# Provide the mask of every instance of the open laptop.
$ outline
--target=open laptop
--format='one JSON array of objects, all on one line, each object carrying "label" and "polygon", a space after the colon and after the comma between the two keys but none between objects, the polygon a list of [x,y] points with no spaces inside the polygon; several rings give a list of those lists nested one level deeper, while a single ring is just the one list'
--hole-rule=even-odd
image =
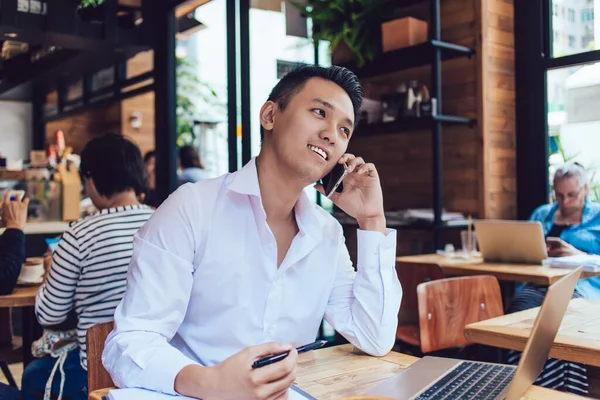
[{"label": "open laptop", "polygon": [[583,269],[579,267],[550,286],[534,325],[520,361],[518,367],[500,364],[465,361],[461,360],[426,356],[413,364],[403,371],[388,379],[365,394],[384,396],[406,400],[479,399],[502,400],[516,400],[522,397],[542,371],[577,282]]},{"label": "open laptop", "polygon": [[483,259],[487,262],[496,262],[530,264],[541,264],[543,260],[547,258],[547,249],[542,226],[539,221],[486,220],[476,220],[474,224],[477,237],[477,242]]}]

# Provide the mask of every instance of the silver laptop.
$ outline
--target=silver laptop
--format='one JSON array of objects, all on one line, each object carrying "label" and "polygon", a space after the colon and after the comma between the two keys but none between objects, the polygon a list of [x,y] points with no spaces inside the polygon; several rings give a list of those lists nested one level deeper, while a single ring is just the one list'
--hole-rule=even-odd
[{"label": "silver laptop", "polygon": [[399,373],[383,382],[365,394],[376,395],[406,400],[478,399],[503,400],[518,400],[522,397],[542,371],[581,272],[583,268],[579,267],[550,286],[534,325],[520,361],[518,367],[500,364],[466,361],[426,356]]},{"label": "silver laptop", "polygon": [[547,251],[542,224],[538,221],[487,220],[476,220],[474,224],[479,249],[485,262],[521,263],[524,264],[541,264],[543,260],[547,258]]}]

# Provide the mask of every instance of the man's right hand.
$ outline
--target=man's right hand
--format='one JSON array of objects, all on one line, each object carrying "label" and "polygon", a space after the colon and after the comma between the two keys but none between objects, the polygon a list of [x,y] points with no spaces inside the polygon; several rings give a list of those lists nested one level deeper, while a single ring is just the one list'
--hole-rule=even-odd
[{"label": "man's right hand", "polygon": [[[288,390],[295,379],[298,353],[291,345],[276,343],[268,343],[260,345],[249,347],[233,355],[222,362],[212,367],[204,367],[196,365],[188,365],[180,371],[175,380],[175,390],[182,395],[199,398],[204,400],[217,399],[233,399],[274,400],[287,399]],[[290,351],[289,355],[281,361],[259,368],[253,369],[252,365],[256,360],[286,351]]]}]

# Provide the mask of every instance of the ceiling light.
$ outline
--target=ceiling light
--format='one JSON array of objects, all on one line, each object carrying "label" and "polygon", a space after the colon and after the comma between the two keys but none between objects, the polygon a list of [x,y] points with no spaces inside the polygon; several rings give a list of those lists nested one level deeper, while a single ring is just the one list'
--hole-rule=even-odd
[{"label": "ceiling light", "polygon": [[5,33],[5,36],[12,38],[16,38],[18,36],[17,33]]}]

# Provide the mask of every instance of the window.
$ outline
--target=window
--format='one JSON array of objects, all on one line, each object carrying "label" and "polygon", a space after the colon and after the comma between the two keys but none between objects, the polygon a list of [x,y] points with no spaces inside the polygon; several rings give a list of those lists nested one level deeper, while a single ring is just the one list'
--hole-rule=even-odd
[{"label": "window", "polygon": [[594,21],[594,10],[592,9],[583,9],[581,13],[581,21],[584,22],[589,22]]},{"label": "window", "polygon": [[[570,158],[581,162],[588,171],[588,177],[591,181],[590,199],[600,200],[600,160],[594,150],[600,146],[600,115],[597,111],[600,106],[600,38],[600,25],[594,19],[600,4],[600,0],[544,0],[551,11],[545,14],[539,24],[534,24],[525,17],[540,11],[540,2],[514,1],[515,23],[515,65],[522,77],[516,88],[516,103],[526,104],[516,109],[516,123],[517,135],[526,139],[517,142],[517,168],[518,218],[528,218],[536,207],[549,201],[552,175],[555,167]],[[530,41],[528,46],[523,46],[532,37],[549,37],[550,43]]]},{"label": "window", "polygon": [[568,38],[568,45],[571,49],[572,48],[576,46],[576,41],[575,36],[571,35],[569,35]]},{"label": "window", "polygon": [[[582,0],[577,0],[580,8],[566,8],[564,4],[576,4],[572,1],[560,0],[546,0],[551,3],[554,17],[549,17],[553,19],[551,26],[553,30],[550,36],[552,43],[551,53],[553,58],[561,57],[580,53],[588,51],[600,49],[600,41],[595,37],[600,31],[594,24],[595,8],[600,6],[600,1],[596,2],[592,1],[587,3]],[[553,18],[558,16],[560,12],[561,18]]]},{"label": "window", "polygon": [[568,160],[574,160],[580,162],[588,172],[588,177],[591,181],[589,198],[593,201],[600,201],[600,163],[598,159],[596,150],[600,144],[600,137],[597,133],[600,129],[600,118],[597,111],[600,107],[600,62],[590,64],[578,65],[547,71],[547,94],[548,112],[547,116],[549,140],[549,176],[551,180],[554,169]]}]

